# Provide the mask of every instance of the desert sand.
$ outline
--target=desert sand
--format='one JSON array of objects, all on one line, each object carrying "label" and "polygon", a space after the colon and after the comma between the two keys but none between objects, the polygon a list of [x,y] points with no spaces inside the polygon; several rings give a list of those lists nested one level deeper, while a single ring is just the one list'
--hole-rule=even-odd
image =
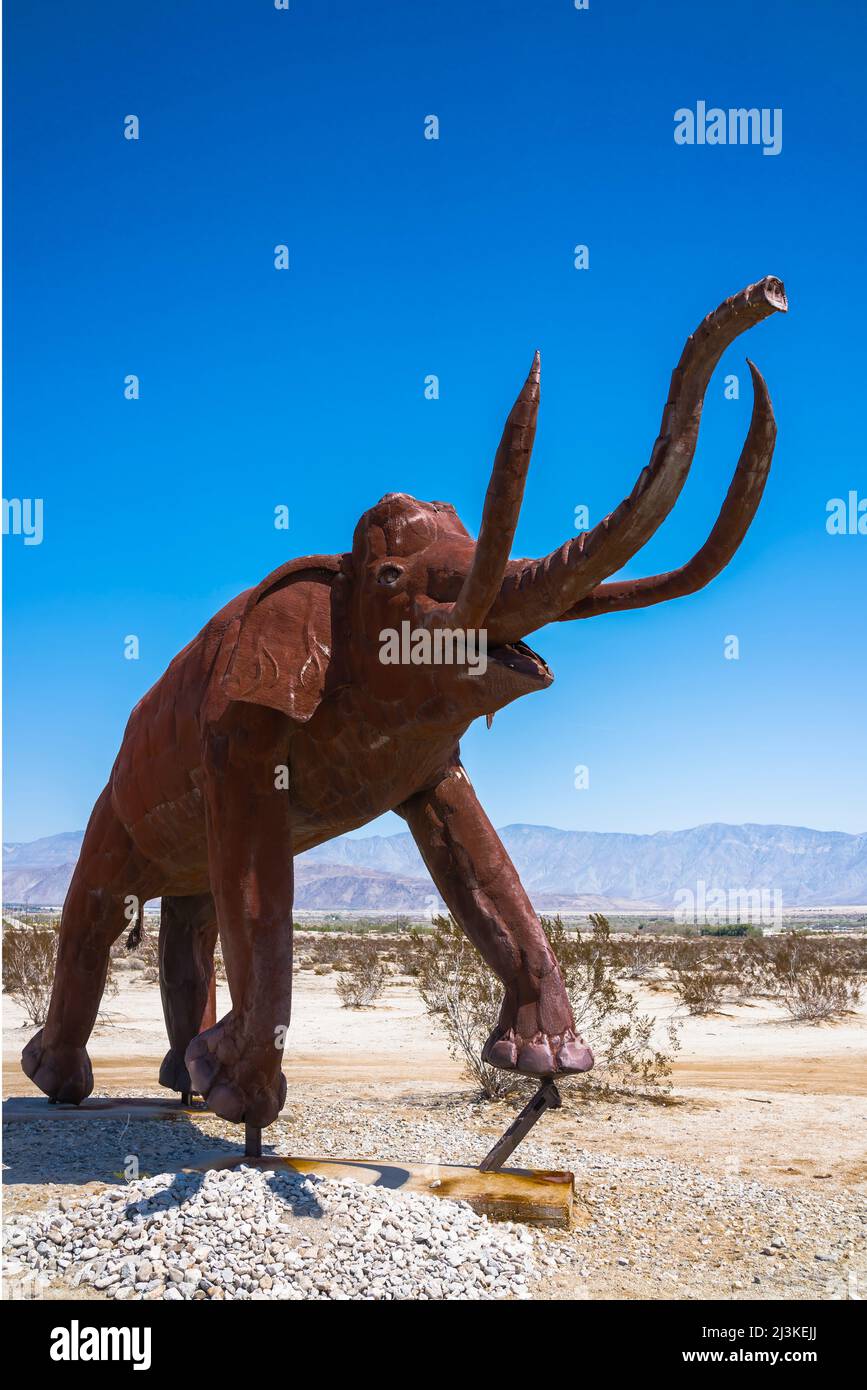
[{"label": "desert sand", "polygon": [[[545,1116],[512,1161],[573,1169],[579,1195],[595,1209],[597,1238],[575,1235],[544,1290],[543,1297],[860,1297],[867,1282],[865,1120],[867,1116],[867,1014],[864,1009],[835,1024],[797,1025],[770,1003],[730,1006],[705,1019],[685,1016],[674,997],[657,987],[638,990],[642,1007],[655,1016],[661,1033],[672,1015],[683,1025],[671,1091],[664,1099],[590,1097],[579,1078],[563,1083],[564,1108]],[[374,1008],[345,1010],[337,997],[334,974],[297,973],[291,1032],[284,1065],[289,1087],[286,1111],[266,1135],[277,1151],[405,1160],[436,1156],[445,1162],[477,1162],[516,1112],[512,1103],[479,1103],[438,1028],[432,1026],[410,980],[395,978]],[[121,970],[121,988],[105,1002],[90,1045],[97,1094],[160,1094],[156,1077],[166,1045],[157,984]],[[42,1163],[31,1175],[22,1126],[7,1126],[7,1205],[29,1206],[59,1184],[66,1195],[87,1183],[88,1122],[78,1122],[74,1171]],[[4,1095],[35,1094],[18,1067],[19,1051],[32,1032],[17,1005],[5,1001]],[[238,1128],[206,1116],[186,1134],[190,1161],[214,1138],[224,1146],[243,1142]],[[719,1194],[718,1220],[710,1219],[703,1190]],[[785,1247],[768,1247],[774,1231],[785,1229]],[[218,1013],[230,1007],[224,983],[219,989]],[[92,1179],[106,1181],[101,1161],[94,1158]],[[750,1208],[743,1232],[739,1207]]]}]

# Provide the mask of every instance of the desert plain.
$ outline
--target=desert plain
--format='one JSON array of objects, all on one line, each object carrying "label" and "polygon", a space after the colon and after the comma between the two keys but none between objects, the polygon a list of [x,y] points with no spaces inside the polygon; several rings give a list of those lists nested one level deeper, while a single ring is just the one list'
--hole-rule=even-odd
[{"label": "desert plain", "polygon": [[[662,1037],[672,1018],[680,1025],[669,1090],[657,1095],[603,1092],[582,1077],[562,1082],[563,1109],[545,1115],[510,1161],[525,1167],[572,1170],[579,1218],[571,1230],[534,1230],[534,1275],[514,1294],[539,1299],[859,1299],[867,1288],[867,1015],[864,1005],[830,1023],[794,1022],[773,1000],[725,1003],[709,1016],[690,1016],[674,993],[658,980],[630,985]],[[483,1100],[449,1049],[443,1029],[427,1014],[412,979],[394,970],[375,1005],[359,1009],[342,1007],[335,971],[297,968],[291,1028],[284,1061],[288,1090],[286,1109],[264,1135],[265,1152],[421,1163],[476,1164],[514,1117],[523,1099]],[[128,1181],[130,1157],[140,1176],[179,1171],[208,1155],[241,1152],[242,1129],[205,1112],[166,1120],[82,1119],[15,1121],[4,1126],[5,1222],[53,1207],[61,1210]],[[156,1080],[166,1045],[158,983],[120,960],[115,969],[116,990],[106,997],[89,1047],[97,1096],[163,1095]],[[36,1095],[19,1067],[20,1050],[33,1031],[19,1005],[6,997],[4,1015],[4,1095]],[[38,1292],[40,1297],[113,1297],[118,1285],[72,1287],[70,1270],[54,1270]],[[13,1260],[6,1297],[26,1274]],[[225,981],[218,986],[218,1015],[230,1007]],[[299,1238],[310,1245],[304,1218],[298,1217]]]}]

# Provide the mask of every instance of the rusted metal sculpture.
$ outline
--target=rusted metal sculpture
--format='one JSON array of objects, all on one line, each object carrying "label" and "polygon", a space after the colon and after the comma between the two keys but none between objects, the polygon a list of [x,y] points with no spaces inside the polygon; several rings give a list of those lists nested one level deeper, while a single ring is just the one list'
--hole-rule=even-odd
[{"label": "rusted metal sculpture", "polygon": [[[754,399],[750,430],[723,508],[706,544],[680,569],[650,578],[606,583],[645,544],[671,510],[685,482],[695,449],[705,389],[717,361],[737,335],[787,305],[781,281],[768,277],[725,302],[690,336],[673,376],[659,439],[631,494],[599,524],[539,560],[509,560],[535,433],[540,377],[538,353],[504,429],[487,494],[478,541],[473,540],[450,505],[390,493],[360,519],[350,554],[296,558],[229,603],[175,659],[133,711],[108,784],[94,806],[63,912],[56,976],[47,1022],[23,1052],[23,1069],[44,1092],[58,1101],[81,1102],[94,1085],[86,1047],[102,994],[111,944],[125,927],[127,900],[162,896],[161,973],[170,1048],[159,1075],[163,1085],[184,1092],[198,1090],[220,1116],[255,1127],[272,1123],[286,1099],[280,1058],[291,1011],[293,856],[393,809],[406,819],[443,900],[505,987],[504,1005],[484,1053],[490,1064],[543,1078],[589,1070],[594,1058],[576,1030],[560,971],[527,895],[460,762],[458,741],[471,722],[551,683],[553,675],[522,639],[545,624],[653,604],[693,592],[717,575],[735,553],[758,506],[772,457],[776,428],[764,379],[751,363]],[[382,633],[487,633],[487,670],[440,664],[384,664]],[[214,947],[219,929],[233,1009],[217,1023],[209,1015]]]}]

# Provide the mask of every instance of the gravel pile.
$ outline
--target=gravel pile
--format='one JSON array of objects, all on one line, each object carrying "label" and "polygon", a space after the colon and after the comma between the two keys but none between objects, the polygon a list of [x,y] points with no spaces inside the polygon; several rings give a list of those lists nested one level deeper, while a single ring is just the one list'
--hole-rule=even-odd
[{"label": "gravel pile", "polygon": [[490,1223],[463,1203],[354,1183],[305,1177],[288,1170],[269,1172],[243,1167],[199,1173],[165,1174],[106,1191],[83,1203],[65,1199],[37,1215],[20,1214],[8,1223],[6,1232],[7,1280],[42,1279],[90,1289],[105,1298],[187,1300],[253,1299],[388,1300],[527,1298],[536,1273],[534,1234],[510,1223]]}]

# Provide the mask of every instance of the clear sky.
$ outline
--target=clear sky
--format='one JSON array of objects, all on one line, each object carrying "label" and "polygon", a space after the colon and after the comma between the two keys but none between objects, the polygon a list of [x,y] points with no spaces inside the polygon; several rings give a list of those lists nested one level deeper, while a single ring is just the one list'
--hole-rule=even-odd
[{"label": "clear sky", "polygon": [[[357,516],[388,490],[451,500],[474,531],[501,426],[537,346],[544,362],[540,425],[515,554],[542,554],[570,536],[579,503],[595,522],[629,491],[654,442],[670,376],[687,333],[727,295],[770,272],[785,280],[791,307],[736,343],[711,384],[694,471],[675,512],[628,572],[649,574],[682,563],[703,541],[721,503],[750,417],[746,351],[766,374],[780,427],[775,464],[760,513],[733,564],[702,594],[653,609],[550,627],[533,639],[556,673],[555,685],[474,726],[463,743],[466,765],[494,821],[645,832],[715,820],[795,823],[857,832],[867,829],[864,721],[867,536],[827,534],[827,500],[867,492],[864,446],[864,9],[860,3],[602,3],[577,12],[571,0],[439,0],[434,6],[387,0],[292,0],[286,13],[267,0],[151,0],[143,5],[6,0],[6,496],[44,499],[44,542],[5,541],[6,840],[81,828],[109,772],[130,708],[216,608],[290,556],[347,549]],[[674,144],[674,111],[698,103],[783,109],[783,149]],[[725,373],[741,375],[741,399],[723,399]],[[573,268],[573,246],[589,246],[590,270]],[[289,245],[290,270],[274,270],[276,244]],[[123,399],[128,373],[140,376],[140,400]],[[127,115],[140,117],[139,141],[123,138]],[[424,399],[426,375],[440,377],[440,399]],[[573,788],[575,765],[590,768],[589,789]],[[278,504],[289,506],[290,531],[272,525]],[[140,660],[124,659],[127,635],[139,636]],[[439,117],[440,140],[423,138],[427,115]],[[724,659],[726,636],[739,637],[740,660]]]}]

